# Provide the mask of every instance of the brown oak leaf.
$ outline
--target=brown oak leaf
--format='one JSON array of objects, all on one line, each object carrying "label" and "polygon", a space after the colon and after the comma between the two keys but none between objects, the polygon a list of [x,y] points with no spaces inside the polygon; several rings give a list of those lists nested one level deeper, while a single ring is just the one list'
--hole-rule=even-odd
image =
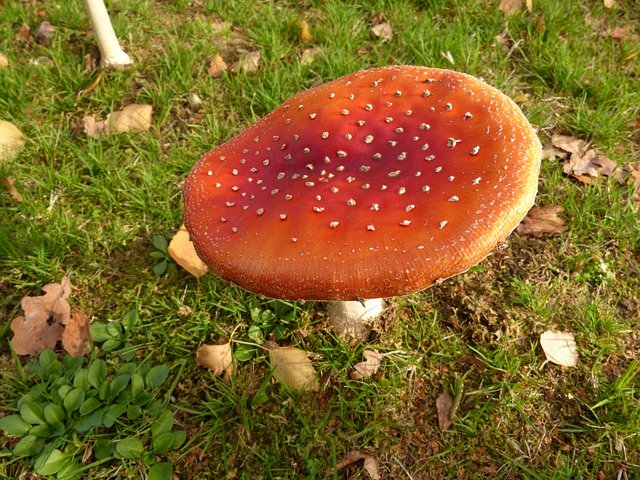
[{"label": "brown oak leaf", "polygon": [[565,223],[558,215],[564,211],[561,206],[548,205],[540,207],[533,207],[515,231],[520,235],[528,235],[536,237],[540,237],[546,235],[550,235],[563,232],[567,230]]},{"label": "brown oak leaf", "polygon": [[73,356],[84,355],[88,352],[87,339],[90,338],[89,319],[87,315],[82,311],[76,308],[74,308],[68,321],[65,325],[61,337],[63,349]]},{"label": "brown oak leaf", "polygon": [[441,394],[440,394],[436,400],[436,410],[438,422],[439,429],[443,431],[449,428],[453,423],[451,419],[451,414],[454,402],[452,395],[447,391],[445,391]]}]

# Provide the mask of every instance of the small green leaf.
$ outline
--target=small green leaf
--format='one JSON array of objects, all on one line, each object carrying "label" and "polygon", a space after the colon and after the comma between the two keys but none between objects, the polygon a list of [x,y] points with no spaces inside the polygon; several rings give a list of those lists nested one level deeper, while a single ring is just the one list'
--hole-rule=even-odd
[{"label": "small green leaf", "polygon": [[171,449],[176,449],[180,447],[186,440],[186,432],[183,430],[172,431],[173,439],[173,443]]},{"label": "small green leaf", "polygon": [[151,434],[153,438],[154,438],[163,433],[170,432],[173,427],[174,420],[171,410],[165,410],[159,417],[151,426]]},{"label": "small green leaf", "polygon": [[107,330],[107,324],[101,322],[91,323],[90,328],[91,337],[95,343],[101,343],[111,338]]},{"label": "small green leaf", "polygon": [[167,240],[163,235],[155,234],[157,235],[153,235],[151,242],[154,248],[158,250],[166,253],[168,244]]},{"label": "small green leaf", "polygon": [[251,359],[255,356],[257,351],[256,347],[249,345],[242,344],[238,344],[238,345],[234,351],[233,355],[235,359],[239,362],[245,362]]},{"label": "small green leaf", "polygon": [[83,403],[85,398],[85,394],[83,390],[75,388],[71,390],[64,399],[63,404],[66,411],[70,413],[79,408]]},{"label": "small green leaf", "polygon": [[144,391],[140,393],[133,399],[135,405],[144,406],[151,401],[154,397],[152,393],[150,392]]},{"label": "small green leaf", "polygon": [[110,338],[103,343],[101,347],[103,351],[108,352],[115,350],[121,346],[122,342],[120,339],[112,338]]},{"label": "small green leaf", "polygon": [[140,406],[136,405],[129,405],[127,409],[127,418],[130,420],[134,420],[140,417],[142,410]]},{"label": "small green leaf", "polygon": [[34,466],[35,472],[41,475],[54,475],[64,467],[70,457],[57,449],[46,449],[36,460]]},{"label": "small green leaf", "polygon": [[160,434],[153,438],[152,443],[152,450],[154,454],[163,454],[170,450],[172,446],[174,438],[173,434],[170,432],[166,432]]},{"label": "small green leaf", "polygon": [[261,329],[261,328],[256,325],[252,325],[248,330],[247,334],[250,339],[254,342],[261,345],[265,340],[264,335]]},{"label": "small green leaf", "polygon": [[135,373],[137,369],[137,365],[134,363],[126,363],[119,368],[117,372],[118,375],[127,375],[131,376]]},{"label": "small green leaf", "polygon": [[60,406],[53,403],[50,403],[45,406],[43,410],[44,417],[46,421],[49,425],[55,425],[62,422],[64,418],[64,410]]},{"label": "small green leaf", "polygon": [[31,424],[27,422],[19,415],[15,414],[0,418],[0,429],[8,435],[17,437],[21,437],[27,434],[32,426]]},{"label": "small green leaf", "polygon": [[132,437],[128,437],[117,442],[115,448],[116,453],[123,459],[134,459],[140,457],[144,452],[144,444],[140,439]]},{"label": "small green leaf", "polygon": [[130,330],[134,328],[139,318],[139,314],[137,309],[130,310],[123,316],[122,323],[125,329],[126,330]]},{"label": "small green leaf", "polygon": [[102,423],[105,427],[110,428],[114,425],[118,417],[123,414],[127,410],[127,406],[118,404],[116,405],[111,405],[105,413],[103,418]]},{"label": "small green leaf", "polygon": [[51,364],[57,361],[57,357],[54,351],[50,349],[44,349],[40,354],[38,361],[39,366],[44,370],[48,369]]},{"label": "small green leaf", "polygon": [[148,475],[148,480],[171,480],[173,477],[173,467],[171,463],[165,462],[158,462],[153,464],[149,470]]},{"label": "small green leaf", "polygon": [[47,438],[51,436],[51,428],[49,425],[45,424],[40,424],[32,427],[29,432],[29,435],[33,435],[40,438]]},{"label": "small green leaf", "polygon": [[90,414],[82,416],[78,421],[75,427],[76,432],[82,433],[87,431],[102,424],[102,417],[105,412],[101,409]]},{"label": "small green leaf", "polygon": [[113,338],[117,338],[119,339],[121,337],[123,333],[123,329],[122,325],[118,322],[110,322],[108,323],[107,324],[107,333]]},{"label": "small green leaf", "polygon": [[74,388],[70,385],[65,385],[67,384],[60,386],[57,391],[59,397],[63,402],[66,397],[66,395]]},{"label": "small green leaf", "polygon": [[111,389],[110,394],[110,398],[113,400],[126,388],[129,383],[130,379],[130,375],[123,374],[125,375],[119,375],[114,378],[110,383],[110,387]]},{"label": "small green leaf", "polygon": [[82,477],[83,471],[81,465],[76,461],[69,457],[67,461],[63,466],[58,472],[56,476],[56,480],[76,480]]},{"label": "small green leaf", "polygon": [[44,416],[42,408],[34,402],[30,401],[25,401],[20,408],[20,415],[25,422],[32,424],[41,424],[46,422]]},{"label": "small green leaf", "polygon": [[73,384],[74,388],[82,389],[82,390],[86,391],[89,389],[90,385],[88,381],[88,372],[85,368],[81,368],[76,371],[73,380]]},{"label": "small green leaf", "polygon": [[151,368],[147,374],[145,378],[145,382],[148,388],[155,388],[161,386],[167,378],[169,374],[169,368],[164,365],[158,365]]},{"label": "small green leaf", "polygon": [[42,448],[45,440],[43,438],[39,438],[33,435],[27,435],[18,442],[12,451],[13,455],[21,457],[26,456],[30,456],[34,455],[39,452]]},{"label": "small green leaf", "polygon": [[158,400],[154,400],[154,401],[150,403],[147,407],[147,412],[151,417],[155,417],[159,415],[163,408],[162,401]]},{"label": "small green leaf", "polygon": [[122,359],[126,361],[130,361],[135,357],[137,349],[137,347],[128,343],[126,343],[122,349],[118,352],[118,356]]},{"label": "small green leaf", "polygon": [[162,259],[166,258],[166,254],[164,252],[158,251],[154,251],[150,253],[150,255],[151,257],[159,260]]},{"label": "small green leaf", "polygon": [[93,449],[96,460],[100,460],[111,457],[115,450],[115,445],[112,441],[104,440],[99,440],[95,442]]},{"label": "small green leaf", "polygon": [[154,266],[153,268],[153,272],[156,276],[160,276],[166,271],[168,264],[169,263],[165,260],[164,260]]},{"label": "small green leaf", "polygon": [[72,375],[68,375],[74,373],[83,365],[84,361],[84,357],[79,355],[80,356],[73,356],[66,354],[63,359],[63,364],[67,371],[68,376],[70,379]]},{"label": "small green leaf", "polygon": [[110,398],[111,386],[109,383],[102,383],[98,389],[98,394],[99,398],[103,401],[106,401]]},{"label": "small green leaf", "polygon": [[107,366],[104,360],[99,359],[93,361],[88,368],[88,381],[94,388],[98,389],[104,382],[106,378],[107,370]]},{"label": "small green leaf", "polygon": [[87,399],[80,405],[79,410],[80,415],[85,415],[91,412],[100,407],[101,403],[99,400],[93,397]]},{"label": "small green leaf", "polygon": [[131,375],[131,388],[132,396],[134,397],[144,390],[144,381],[143,377],[139,374],[135,373]]}]

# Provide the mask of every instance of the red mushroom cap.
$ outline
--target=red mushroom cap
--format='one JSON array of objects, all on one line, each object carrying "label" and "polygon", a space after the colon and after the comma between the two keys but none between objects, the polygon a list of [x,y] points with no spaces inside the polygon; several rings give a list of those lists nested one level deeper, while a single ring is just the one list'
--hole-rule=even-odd
[{"label": "red mushroom cap", "polygon": [[518,225],[535,200],[542,148],[536,134],[515,103],[499,91],[473,77],[453,71],[411,66],[392,66],[356,72],[298,94],[234,138],[206,153],[189,174],[184,187],[185,223],[199,255],[217,274],[247,289],[274,298],[328,300],[345,300],[394,296],[421,290],[438,280],[460,273],[481,260]]}]

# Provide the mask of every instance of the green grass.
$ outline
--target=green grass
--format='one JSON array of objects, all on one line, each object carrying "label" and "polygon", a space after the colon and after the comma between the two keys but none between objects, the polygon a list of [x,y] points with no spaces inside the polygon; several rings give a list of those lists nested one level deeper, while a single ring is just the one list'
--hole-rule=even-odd
[{"label": "green grass", "polygon": [[[385,332],[367,344],[352,348],[326,331],[321,304],[280,303],[258,297],[209,275],[198,281],[183,272],[161,277],[153,275],[152,235],[174,232],[181,223],[181,183],[200,154],[237,133],[295,93],[357,69],[386,64],[413,64],[455,69],[481,77],[511,96],[528,95],[521,107],[546,143],[549,134],[570,134],[593,142],[594,147],[622,165],[639,162],[640,49],[631,37],[618,41],[599,32],[629,24],[640,35],[638,2],[618,1],[620,8],[607,10],[600,2],[534,1],[534,11],[505,18],[493,1],[239,1],[169,2],[124,0],[110,4],[113,24],[136,64],[125,72],[104,72],[93,91],[78,94],[98,77],[97,70],[85,70],[85,56],[96,49],[81,2],[9,2],[1,6],[0,52],[9,57],[10,67],[0,71],[0,119],[14,122],[29,140],[19,156],[0,165],[0,176],[13,176],[25,202],[18,204],[0,188],[0,416],[14,414],[17,401],[35,382],[9,350],[10,320],[20,314],[21,297],[39,294],[41,286],[70,274],[74,288],[70,301],[97,322],[120,320],[129,309],[139,309],[141,319],[130,337],[143,361],[169,366],[176,425],[188,433],[187,444],[157,459],[173,463],[180,478],[368,478],[360,464],[334,473],[335,462],[352,449],[365,450],[378,458],[383,478],[442,478],[596,478],[640,475],[640,281],[636,270],[640,259],[639,204],[631,199],[632,188],[609,179],[587,187],[562,174],[562,161],[543,161],[537,204],[562,205],[568,229],[564,234],[541,239],[511,235],[505,248],[468,272],[425,291],[397,299]],[[227,384],[195,364],[195,348],[231,336],[249,342],[248,329],[257,325],[282,344],[313,351],[322,389],[315,395],[289,393],[273,382],[264,353],[240,364],[236,376]],[[102,117],[133,102],[153,104],[153,125],[149,132],[91,139],[82,132],[83,116]],[[580,354],[578,368],[566,369],[546,363],[538,335],[549,328],[574,331]],[[240,49],[261,51],[259,71],[210,78],[207,65],[218,51],[232,64]],[[37,27],[37,9],[57,28],[50,47],[14,40],[22,23]],[[375,380],[353,381],[348,375],[366,347],[388,353]],[[142,466],[134,459],[92,465],[86,478],[139,478]],[[18,478],[33,468],[29,461],[10,457],[16,439],[1,437],[0,442],[0,478]],[[434,401],[445,388],[460,400],[453,427],[442,433],[438,428]],[[299,21],[307,19],[320,52],[309,65],[299,62],[306,45],[299,38]],[[370,19],[380,12],[394,29],[394,38],[384,43],[372,36]],[[88,433],[87,442],[116,438],[118,434],[97,429]],[[204,100],[201,111],[188,107],[188,93],[196,93]],[[123,360],[104,351],[99,355],[116,368]],[[31,65],[30,59],[50,57],[52,66]],[[254,313],[273,311],[263,323]],[[129,430],[141,435],[146,427],[133,425]],[[442,53],[449,51],[456,63],[452,66]],[[214,34],[213,23],[229,22]],[[602,263],[613,275],[602,274]]]}]

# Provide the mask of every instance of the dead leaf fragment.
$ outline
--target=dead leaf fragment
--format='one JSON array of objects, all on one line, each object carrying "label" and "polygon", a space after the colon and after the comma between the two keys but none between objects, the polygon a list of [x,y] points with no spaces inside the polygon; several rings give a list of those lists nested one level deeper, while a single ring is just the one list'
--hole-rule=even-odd
[{"label": "dead leaf fragment", "polygon": [[527,11],[530,13],[533,11],[533,0],[526,0],[525,3]]},{"label": "dead leaf fragment", "polygon": [[8,68],[9,64],[8,58],[5,54],[1,53],[0,54],[0,69]]},{"label": "dead leaf fragment", "polygon": [[1,162],[14,156],[18,153],[25,143],[25,138],[21,131],[11,122],[0,120],[0,162]]},{"label": "dead leaf fragment", "polygon": [[225,344],[213,345],[206,344],[199,347],[196,351],[196,362],[200,365],[210,369],[214,375],[220,375],[224,374],[224,380],[229,380],[234,370],[232,347],[230,342],[225,343]]},{"label": "dead leaf fragment", "polygon": [[74,307],[61,335],[62,345],[64,350],[73,356],[84,355],[88,352],[87,339],[90,338],[89,319],[87,315],[81,310]]},{"label": "dead leaf fragment", "polygon": [[548,361],[561,365],[571,367],[575,367],[577,364],[578,353],[573,333],[569,332],[546,331],[540,335],[540,344]]},{"label": "dead leaf fragment", "polygon": [[615,40],[620,41],[628,39],[634,41],[638,41],[638,34],[634,33],[630,25],[624,26],[618,26],[611,29],[603,30],[599,34],[604,37],[609,37]]},{"label": "dead leaf fragment", "polygon": [[222,56],[218,53],[209,63],[209,67],[208,69],[209,75],[215,78],[221,76],[224,72],[228,70],[228,67]]},{"label": "dead leaf fragment", "polygon": [[629,164],[630,175],[628,180],[629,184],[634,186],[634,192],[632,198],[637,201],[640,201],[640,162],[634,166]]},{"label": "dead leaf fragment", "polygon": [[8,191],[11,196],[16,202],[21,203],[24,201],[22,196],[15,186],[13,177],[8,177],[0,176],[0,182],[4,184]]},{"label": "dead leaf fragment", "polygon": [[30,39],[31,35],[31,30],[29,26],[25,23],[23,23],[20,28],[19,32],[16,36],[16,41],[20,43],[22,43],[26,42]]},{"label": "dead leaf fragment", "polygon": [[585,141],[572,136],[557,135],[553,135],[551,139],[552,144],[556,147],[567,152],[574,154],[582,154],[586,151],[589,146],[589,143]]},{"label": "dead leaf fragment", "polygon": [[533,207],[517,228],[516,231],[519,235],[527,235],[537,237],[561,233],[567,230],[565,223],[559,215],[565,210],[561,206],[547,205],[540,207]]},{"label": "dead leaf fragment", "polygon": [[614,0],[603,0],[604,7],[610,9],[617,7],[617,2]]},{"label": "dead leaf fragment", "polygon": [[308,391],[317,391],[319,387],[315,369],[312,364],[305,351],[292,347],[282,347],[269,350],[270,365],[273,370],[273,375],[276,380],[284,386],[292,389]]},{"label": "dead leaf fragment", "polygon": [[317,55],[319,55],[322,51],[322,49],[316,46],[314,46],[303,50],[300,61],[302,65],[309,65],[313,63]]},{"label": "dead leaf fragment", "polygon": [[39,25],[36,30],[35,34],[35,38],[36,42],[44,46],[50,46],[55,29],[51,23],[47,21],[42,21]]},{"label": "dead leaf fragment", "polygon": [[257,71],[261,57],[261,53],[256,50],[255,51],[247,52],[241,55],[238,61],[233,65],[232,70],[233,72],[237,73],[241,71],[246,72],[253,72]]},{"label": "dead leaf fragment", "polygon": [[452,395],[447,391],[442,392],[436,400],[436,410],[438,422],[439,429],[443,431],[449,428],[453,423],[450,417],[454,402]]},{"label": "dead leaf fragment", "polygon": [[522,7],[522,0],[501,0],[499,7],[500,10],[506,14],[504,15],[510,16],[515,14],[521,11]]},{"label": "dead leaf fragment", "polygon": [[392,28],[388,22],[382,22],[372,27],[372,31],[373,35],[379,38],[383,41],[390,41],[393,37],[393,32]]},{"label": "dead leaf fragment", "polygon": [[314,38],[310,31],[309,25],[308,25],[307,21],[303,19],[300,23],[300,27],[301,29],[300,33],[300,37],[302,41],[307,43],[312,42]]},{"label": "dead leaf fragment", "polygon": [[377,458],[367,453],[358,451],[350,451],[341,458],[336,464],[336,470],[340,470],[361,460],[364,460],[363,465],[365,470],[372,480],[380,480],[381,478],[378,468],[378,462]]},{"label": "dead leaf fragment", "polygon": [[60,339],[65,325],[70,320],[71,310],[67,299],[71,291],[71,285],[68,278],[64,277],[60,283],[51,283],[43,287],[44,295],[35,297],[25,296],[20,303],[25,315],[14,318],[10,326],[14,334],[11,344],[18,355],[28,355],[35,356],[44,349],[53,348]]},{"label": "dead leaf fragment", "polygon": [[185,226],[182,225],[170,242],[167,250],[172,259],[179,265],[198,279],[207,273],[208,269],[207,265],[199,258],[191,241]]},{"label": "dead leaf fragment", "polygon": [[114,112],[108,116],[107,120],[109,133],[142,132],[149,130],[151,125],[153,106],[146,104],[131,104],[118,111]]},{"label": "dead leaf fragment", "polygon": [[365,361],[357,363],[354,367],[354,371],[350,372],[350,377],[355,380],[358,380],[364,378],[368,378],[377,373],[381,362],[384,357],[384,354],[371,350],[365,350],[363,354]]},{"label": "dead leaf fragment", "polygon": [[568,161],[566,161],[563,167],[564,173],[572,176],[583,183],[593,183],[593,179],[602,176],[611,176],[617,168],[617,163],[603,155],[596,153],[594,149],[589,149],[584,155],[572,154]]}]

